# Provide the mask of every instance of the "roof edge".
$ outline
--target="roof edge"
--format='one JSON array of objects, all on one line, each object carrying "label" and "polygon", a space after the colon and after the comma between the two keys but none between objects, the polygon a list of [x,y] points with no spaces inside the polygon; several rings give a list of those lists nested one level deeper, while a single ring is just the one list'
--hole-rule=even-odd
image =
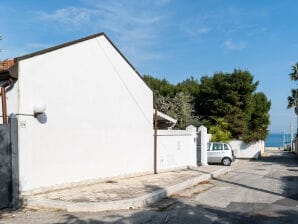
[{"label": "roof edge", "polygon": [[103,35],[109,42],[120,55],[129,65],[136,73],[141,79],[148,88],[153,92],[153,91],[145,81],[143,77],[137,70],[124,55],[116,46],[109,38],[104,32]]},{"label": "roof edge", "polygon": [[177,122],[177,120],[168,115],[161,112],[162,111],[157,111],[157,116],[159,116],[159,117],[164,119],[174,124],[178,123]]},{"label": "roof edge", "polygon": [[69,46],[74,44],[78,43],[101,36],[106,36],[104,32],[100,32],[102,33],[99,33],[87,36],[82,38],[67,42],[51,47],[41,50],[28,54],[14,58],[14,62],[16,62],[30,58],[36,56],[40,55],[53,51]]},{"label": "roof edge", "polygon": [[108,41],[120,55],[129,65],[136,73],[141,79],[148,88],[153,92],[153,91],[145,81],[143,77],[135,68],[124,55],[116,46],[104,32],[99,32],[101,33],[98,33],[91,35],[78,39],[61,44],[48,48],[38,51],[28,54],[18,57],[17,57],[13,59],[15,64],[22,60],[23,60],[47,53],[53,51],[72,45],[78,43],[95,38],[100,36],[104,36]]}]

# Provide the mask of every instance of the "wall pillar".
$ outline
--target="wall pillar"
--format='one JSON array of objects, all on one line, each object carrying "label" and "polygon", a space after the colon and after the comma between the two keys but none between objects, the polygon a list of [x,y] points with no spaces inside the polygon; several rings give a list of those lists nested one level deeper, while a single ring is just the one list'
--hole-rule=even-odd
[{"label": "wall pillar", "polygon": [[208,137],[207,128],[205,126],[201,126],[198,128],[198,132],[202,133],[200,134],[201,142],[200,140],[201,144],[201,164],[202,166],[206,166],[208,165],[207,160],[207,153]]},{"label": "wall pillar", "polygon": [[191,134],[192,132],[192,136],[194,140],[193,143],[192,155],[190,155],[191,157],[192,164],[189,165],[194,166],[196,167],[197,165],[197,128],[194,126],[190,125],[186,127],[186,131],[190,132]]}]

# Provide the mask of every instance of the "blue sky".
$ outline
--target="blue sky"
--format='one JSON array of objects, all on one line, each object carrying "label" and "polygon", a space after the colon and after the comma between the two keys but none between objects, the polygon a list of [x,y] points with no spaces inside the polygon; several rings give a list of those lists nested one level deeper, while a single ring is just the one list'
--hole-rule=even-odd
[{"label": "blue sky", "polygon": [[289,131],[291,118],[296,127],[296,120],[293,110],[286,110],[287,104],[286,100],[291,88],[296,88],[296,84],[290,81],[288,75],[291,71],[291,66],[298,61],[298,28],[297,17],[298,0],[258,0],[253,1],[211,0],[207,1],[203,0],[147,0],[106,1],[96,0],[53,0],[49,1],[29,0],[0,0],[0,32],[2,36],[0,58],[4,59],[18,56],[95,33],[105,32],[132,63],[141,74],[150,74],[156,77],[165,78],[174,83],[178,82],[190,76],[200,79],[201,75],[211,75],[217,71],[229,72],[236,68],[249,70],[260,83],[257,91],[263,91],[272,102],[270,131],[274,133],[278,132]]}]

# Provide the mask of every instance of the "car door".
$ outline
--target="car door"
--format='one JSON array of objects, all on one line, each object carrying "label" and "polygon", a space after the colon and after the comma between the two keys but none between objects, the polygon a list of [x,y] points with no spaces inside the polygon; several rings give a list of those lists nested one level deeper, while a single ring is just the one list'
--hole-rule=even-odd
[{"label": "car door", "polygon": [[221,163],[222,157],[223,157],[222,153],[223,155],[223,144],[221,143],[213,143],[212,149],[211,153],[212,151],[212,162],[217,163]]},{"label": "car door", "polygon": [[212,152],[211,151],[212,147],[212,143],[208,143],[207,148],[207,162],[213,163],[212,162]]},{"label": "car door", "polygon": [[207,150],[208,162],[211,163],[216,163],[217,161],[216,156],[217,158],[217,153],[219,153],[215,150],[218,148],[217,144],[219,143],[213,142],[211,143],[209,143],[208,146]]}]

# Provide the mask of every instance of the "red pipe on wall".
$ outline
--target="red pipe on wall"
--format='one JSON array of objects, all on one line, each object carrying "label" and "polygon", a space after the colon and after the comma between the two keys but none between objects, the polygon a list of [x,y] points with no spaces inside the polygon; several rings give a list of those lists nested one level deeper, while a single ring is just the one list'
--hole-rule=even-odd
[{"label": "red pipe on wall", "polygon": [[2,114],[3,124],[7,124],[8,122],[7,115],[7,111],[6,94],[6,87],[10,86],[11,85],[13,81],[10,78],[8,81],[4,83],[1,87],[1,92],[2,108]]}]

